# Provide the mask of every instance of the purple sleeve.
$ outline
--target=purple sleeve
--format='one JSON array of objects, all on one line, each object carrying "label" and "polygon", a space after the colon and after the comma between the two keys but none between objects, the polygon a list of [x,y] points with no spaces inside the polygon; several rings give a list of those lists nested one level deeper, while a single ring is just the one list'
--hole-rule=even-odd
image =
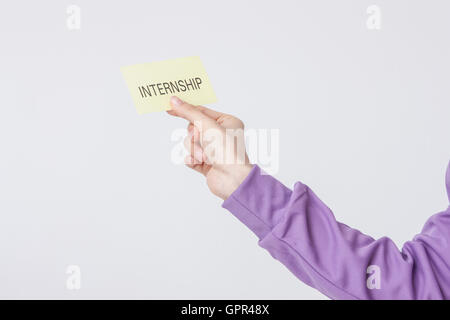
[{"label": "purple sleeve", "polygon": [[[260,246],[268,250],[273,257],[282,263],[303,282],[317,289],[329,297],[335,299],[450,299],[450,208],[429,218],[420,234],[411,241],[406,242],[400,251],[393,241],[385,237],[376,240],[335,220],[332,212],[307,186],[299,182],[291,190],[269,175],[263,174],[258,166],[254,166],[250,173],[234,193],[223,203],[223,207],[232,213],[258,236]],[[447,189],[450,199],[450,165],[447,174]]]}]

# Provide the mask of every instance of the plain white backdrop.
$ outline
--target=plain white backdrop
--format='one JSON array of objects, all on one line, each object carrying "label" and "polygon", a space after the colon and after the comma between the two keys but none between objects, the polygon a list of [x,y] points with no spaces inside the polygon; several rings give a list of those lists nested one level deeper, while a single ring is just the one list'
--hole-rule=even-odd
[{"label": "plain white backdrop", "polygon": [[[428,217],[448,207],[444,178],[450,155],[450,40],[449,1],[364,1],[349,0],[279,1],[54,1],[4,1],[0,15],[0,298],[188,298],[323,299],[319,292],[301,283],[288,270],[257,245],[257,238],[221,206],[221,201],[210,194],[203,179],[194,172],[170,162],[171,132],[187,124],[164,113],[138,116],[120,72],[120,66],[194,55],[201,57],[219,99],[212,107],[240,117],[249,128],[280,129],[279,172],[274,176],[290,187],[297,179],[309,185],[334,212],[338,220],[376,238],[389,235],[399,246],[419,232]],[[377,4],[382,12],[381,30],[369,30],[366,25],[368,6]],[[81,267],[81,289],[68,291],[66,269],[70,264]],[[81,9],[81,30],[68,30],[66,8],[73,3]]]}]

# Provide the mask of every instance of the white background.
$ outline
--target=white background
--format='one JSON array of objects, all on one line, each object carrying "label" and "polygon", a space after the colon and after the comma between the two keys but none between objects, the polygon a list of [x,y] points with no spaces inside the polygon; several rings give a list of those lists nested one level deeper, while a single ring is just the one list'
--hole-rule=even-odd
[{"label": "white background", "polygon": [[[450,155],[449,143],[450,131],[450,26],[448,1],[241,1],[59,1],[2,1],[0,24],[0,298],[239,298],[300,299],[323,298],[322,294],[298,281],[289,271],[257,245],[257,238],[221,206],[221,201],[210,194],[201,176],[170,161],[172,131],[187,124],[164,113],[137,115],[119,68],[125,65],[196,55],[201,56],[219,100],[213,107],[242,118],[249,128],[280,129],[280,170],[275,176],[290,187],[298,179],[309,185],[335,213],[337,219],[376,238],[389,235],[400,246],[419,232],[429,216],[449,206],[443,179]],[[82,267],[81,290],[66,289],[66,267],[73,264]],[[382,11],[381,31],[368,30],[366,8],[375,3]],[[68,30],[66,9],[71,3],[81,7],[81,30]]]}]

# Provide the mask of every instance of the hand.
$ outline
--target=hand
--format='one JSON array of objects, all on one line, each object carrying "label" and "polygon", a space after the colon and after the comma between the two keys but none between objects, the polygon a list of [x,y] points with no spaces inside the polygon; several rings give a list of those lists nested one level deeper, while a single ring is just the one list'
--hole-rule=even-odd
[{"label": "hand", "polygon": [[188,130],[188,135],[185,140],[185,145],[190,154],[186,157],[185,162],[187,166],[203,174],[206,178],[207,184],[212,193],[225,200],[233,193],[253,168],[249,162],[247,154],[245,150],[244,125],[242,121],[237,118],[230,115],[218,112],[202,106],[193,106],[183,101],[176,97],[171,97],[171,108],[173,109],[166,111],[171,115],[183,118],[189,121]]}]

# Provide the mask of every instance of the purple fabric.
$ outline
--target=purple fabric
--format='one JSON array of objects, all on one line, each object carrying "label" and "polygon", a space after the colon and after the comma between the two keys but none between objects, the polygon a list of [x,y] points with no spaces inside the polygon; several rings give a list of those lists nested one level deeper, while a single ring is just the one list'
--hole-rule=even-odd
[{"label": "purple fabric", "polygon": [[[223,207],[230,211],[259,237],[259,245],[268,250],[273,257],[281,262],[302,281],[334,299],[450,299],[450,208],[429,218],[420,234],[416,235],[412,241],[406,242],[400,251],[393,241],[385,237],[376,240],[344,224],[337,222],[330,209],[305,185],[299,182],[290,190],[270,175],[262,174],[259,166],[254,166],[251,172],[233,194],[223,203]],[[368,284],[368,278],[374,275],[373,268],[378,268],[378,281],[379,287]],[[446,177],[447,192],[450,200],[450,163]]]}]

